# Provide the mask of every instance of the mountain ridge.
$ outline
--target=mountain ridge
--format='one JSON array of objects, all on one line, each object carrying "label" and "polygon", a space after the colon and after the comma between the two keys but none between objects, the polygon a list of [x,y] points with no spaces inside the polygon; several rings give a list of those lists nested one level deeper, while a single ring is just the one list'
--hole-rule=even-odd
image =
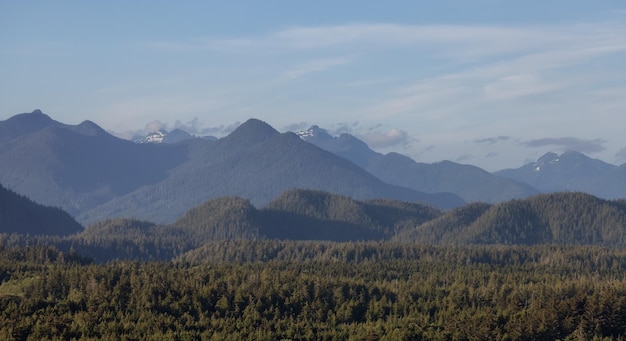
[{"label": "mountain ridge", "polygon": [[429,193],[440,192],[450,192],[459,195],[467,202],[482,201],[495,203],[517,198],[521,198],[537,194],[540,192],[526,183],[497,176],[472,165],[464,165],[449,161],[442,161],[430,164],[416,162],[410,158],[398,153],[389,153],[384,155],[376,152],[369,148],[366,143],[351,135],[344,133],[336,137],[332,136],[325,130],[317,126],[313,126],[309,129],[296,133],[304,140],[353,162],[382,180],[388,183]]},{"label": "mountain ridge", "polygon": [[[174,144],[140,144],[117,138],[88,120],[74,127],[56,122],[40,111],[10,119],[10,124],[0,120],[0,130],[14,124],[23,127],[20,132],[0,145],[0,181],[43,204],[62,207],[84,223],[119,217],[131,217],[162,222],[172,221],[189,208],[213,198],[231,195],[245,197],[257,205],[267,203],[284,190],[295,188],[326,190],[360,199],[371,198],[386,198],[427,202],[440,207],[452,207],[462,205],[464,201],[452,193],[429,194],[385,183],[352,163],[335,155],[303,141],[292,133],[280,133],[263,121],[256,119],[246,121],[226,137],[213,141],[202,139],[190,139]],[[33,118],[37,124],[28,127]]]}]

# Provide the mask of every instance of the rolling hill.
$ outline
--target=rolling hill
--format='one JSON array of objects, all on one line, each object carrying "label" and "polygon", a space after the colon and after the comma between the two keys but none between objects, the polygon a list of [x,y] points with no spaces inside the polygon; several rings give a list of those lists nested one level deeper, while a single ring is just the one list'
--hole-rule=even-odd
[{"label": "rolling hill", "polygon": [[414,228],[403,231],[394,238],[398,241],[407,241],[431,244],[455,245],[462,244],[490,244],[523,245],[546,244],[623,246],[626,242],[626,204],[622,201],[608,201],[588,194],[577,192],[559,192],[561,193],[544,194],[521,200],[514,200],[494,205],[476,203],[452,210],[439,217]]}]

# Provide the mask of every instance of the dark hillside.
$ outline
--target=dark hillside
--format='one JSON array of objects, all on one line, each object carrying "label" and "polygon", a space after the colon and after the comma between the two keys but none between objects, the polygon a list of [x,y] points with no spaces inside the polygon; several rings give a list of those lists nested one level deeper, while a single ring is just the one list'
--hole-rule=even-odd
[{"label": "dark hillside", "polygon": [[36,235],[69,235],[83,230],[82,226],[72,218],[69,214],[58,208],[42,206],[25,197],[19,195],[12,191],[5,188],[0,185],[0,233],[16,233]]}]

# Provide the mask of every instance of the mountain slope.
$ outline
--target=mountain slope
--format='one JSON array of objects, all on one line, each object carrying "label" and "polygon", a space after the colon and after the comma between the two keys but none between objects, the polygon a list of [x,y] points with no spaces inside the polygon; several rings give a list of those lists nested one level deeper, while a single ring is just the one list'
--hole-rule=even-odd
[{"label": "mountain slope", "polygon": [[7,189],[0,185],[0,233],[16,233],[38,235],[69,235],[83,230],[83,227],[68,214],[59,208],[47,207],[36,203],[27,198]]},{"label": "mountain slope", "polygon": [[332,136],[325,130],[313,125],[310,129],[297,133],[302,139],[353,162],[385,182],[396,185],[428,193],[445,192],[455,193],[468,202],[479,201],[496,203],[516,198],[522,198],[537,194],[537,190],[525,183],[497,176],[474,166],[445,161],[432,164],[419,163],[403,155],[396,153],[391,153],[384,155],[371,150],[364,142],[349,134],[342,134],[336,138]]},{"label": "mountain slope", "polygon": [[626,198],[626,164],[623,164],[607,173],[603,173],[603,175],[595,179],[593,183],[593,188],[592,192],[596,195],[606,199],[615,199]]}]

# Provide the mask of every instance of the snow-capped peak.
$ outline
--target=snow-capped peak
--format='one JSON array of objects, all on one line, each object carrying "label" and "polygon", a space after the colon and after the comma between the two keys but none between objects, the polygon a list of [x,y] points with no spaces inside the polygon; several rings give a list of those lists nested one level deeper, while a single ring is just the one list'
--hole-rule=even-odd
[{"label": "snow-capped peak", "polygon": [[142,137],[138,137],[133,140],[137,143],[162,143],[164,138],[167,136],[168,132],[164,130],[157,130],[159,131],[154,131],[147,134],[146,136]]},{"label": "snow-capped peak", "polygon": [[536,173],[540,171],[547,166],[553,165],[557,164],[560,160],[560,156],[555,153],[549,152],[544,155],[537,160],[538,161],[533,164],[533,169]]},{"label": "snow-capped peak", "polygon": [[316,125],[312,125],[309,129],[296,132],[296,135],[300,137],[303,140],[309,140],[315,138],[326,138],[333,137],[324,129],[323,129]]}]

